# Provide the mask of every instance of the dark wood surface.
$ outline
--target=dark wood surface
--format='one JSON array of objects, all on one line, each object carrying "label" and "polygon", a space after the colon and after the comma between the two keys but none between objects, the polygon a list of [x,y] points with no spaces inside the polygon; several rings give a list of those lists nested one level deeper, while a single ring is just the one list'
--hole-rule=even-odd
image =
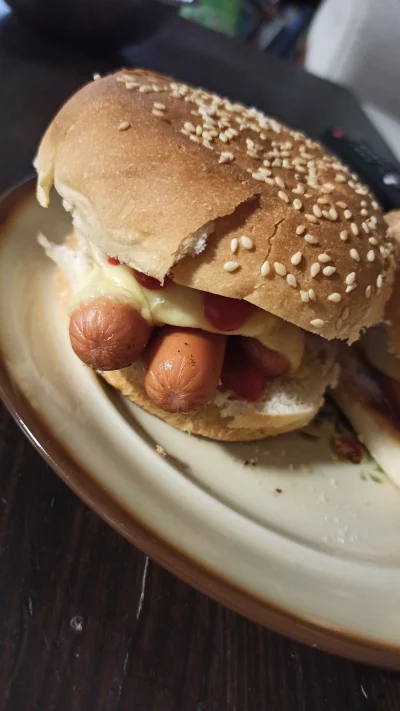
[{"label": "dark wood surface", "polygon": [[[342,660],[283,638],[253,624],[206,598],[158,567],[122,539],[77,499],[40,458],[4,409],[0,408],[0,711],[364,711],[400,711],[400,675]],[[4,190],[28,172],[37,142],[46,124],[62,101],[94,72],[124,64],[138,64],[166,71],[257,105],[316,135],[335,122],[381,147],[380,140],[348,92],[308,76],[299,69],[253,53],[231,41],[176,20],[153,39],[117,55],[95,60],[73,49],[39,38],[8,16],[0,25],[0,188]]]}]

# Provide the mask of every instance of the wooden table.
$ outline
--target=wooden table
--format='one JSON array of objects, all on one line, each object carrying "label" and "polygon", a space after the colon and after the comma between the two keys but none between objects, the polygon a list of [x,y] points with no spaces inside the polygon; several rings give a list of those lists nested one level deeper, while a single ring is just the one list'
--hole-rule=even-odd
[{"label": "wooden table", "polygon": [[[0,413],[0,711],[329,711],[400,711],[400,675],[335,658],[285,639],[255,625],[206,598],[158,567],[118,536],[81,503],[43,462],[3,408]],[[258,106],[315,135],[336,124],[368,139],[383,151],[380,139],[348,92],[306,75],[298,68],[252,52],[231,41],[176,19],[156,37],[122,53],[96,60],[70,48],[40,39],[8,16],[0,25],[0,189],[5,189],[28,172],[36,144],[45,126],[62,101],[93,74],[127,63],[163,70]]]}]

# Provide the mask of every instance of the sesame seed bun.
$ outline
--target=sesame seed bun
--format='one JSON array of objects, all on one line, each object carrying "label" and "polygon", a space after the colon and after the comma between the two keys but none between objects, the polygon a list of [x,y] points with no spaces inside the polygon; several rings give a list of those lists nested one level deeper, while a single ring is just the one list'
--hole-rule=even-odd
[{"label": "sesame seed bun", "polygon": [[388,235],[380,208],[365,186],[317,142],[268,118],[260,112],[142,70],[120,72],[88,84],[66,103],[49,127],[41,143],[35,163],[38,174],[38,200],[47,206],[52,182],[72,213],[74,226],[103,251],[162,281],[169,271],[177,283],[247,301],[326,338],[358,339],[360,331],[379,321],[390,294],[393,271],[393,244]]}]

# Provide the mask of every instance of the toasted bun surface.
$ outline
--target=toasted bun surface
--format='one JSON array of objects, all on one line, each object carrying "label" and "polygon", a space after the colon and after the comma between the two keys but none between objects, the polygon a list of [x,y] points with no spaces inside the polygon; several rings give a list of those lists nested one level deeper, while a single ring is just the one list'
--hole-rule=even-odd
[{"label": "toasted bun surface", "polygon": [[[132,402],[151,414],[185,432],[221,441],[250,441],[280,434],[306,426],[314,417],[322,405],[325,391],[327,387],[336,385],[337,371],[335,364],[336,348],[319,337],[310,337],[310,346],[306,355],[305,364],[309,371],[308,377],[301,380],[294,377],[278,379],[270,382],[263,402],[256,403],[257,407],[244,401],[229,399],[224,393],[218,392],[213,402],[196,412],[189,414],[171,414],[161,409],[147,396],[144,386],[145,369],[144,362],[141,358],[128,368],[116,371],[98,372],[102,377]],[[64,273],[57,267],[55,274],[55,288],[60,301],[67,311],[69,287]]]},{"label": "toasted bun surface", "polygon": [[[142,70],[120,72],[87,85],[68,101],[49,127],[41,143],[35,163],[38,174],[38,200],[47,206],[52,182],[72,213],[74,226],[103,251],[162,281],[170,270],[178,283],[231,297],[245,299],[309,331],[314,331],[327,338],[357,339],[360,331],[380,320],[391,289],[393,266],[391,241],[388,237],[380,208],[366,188],[337,159],[326,153],[319,143],[268,118],[260,112]],[[232,254],[232,240],[238,239],[238,247]]]}]

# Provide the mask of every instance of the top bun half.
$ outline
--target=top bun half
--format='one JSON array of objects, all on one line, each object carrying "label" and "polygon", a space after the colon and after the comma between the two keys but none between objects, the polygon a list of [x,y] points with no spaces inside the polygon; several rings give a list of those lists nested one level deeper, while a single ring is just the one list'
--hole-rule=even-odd
[{"label": "top bun half", "polygon": [[353,174],[317,142],[261,113],[207,92],[143,70],[122,71],[86,85],[65,104],[44,134],[35,162],[38,175],[38,200],[46,207],[52,182],[71,212],[75,229],[106,253],[161,281],[169,271],[177,283],[234,298],[244,299],[303,328],[328,338],[357,339],[361,330],[381,320],[385,304],[390,294],[393,275],[393,248],[380,208],[371,193]]}]

